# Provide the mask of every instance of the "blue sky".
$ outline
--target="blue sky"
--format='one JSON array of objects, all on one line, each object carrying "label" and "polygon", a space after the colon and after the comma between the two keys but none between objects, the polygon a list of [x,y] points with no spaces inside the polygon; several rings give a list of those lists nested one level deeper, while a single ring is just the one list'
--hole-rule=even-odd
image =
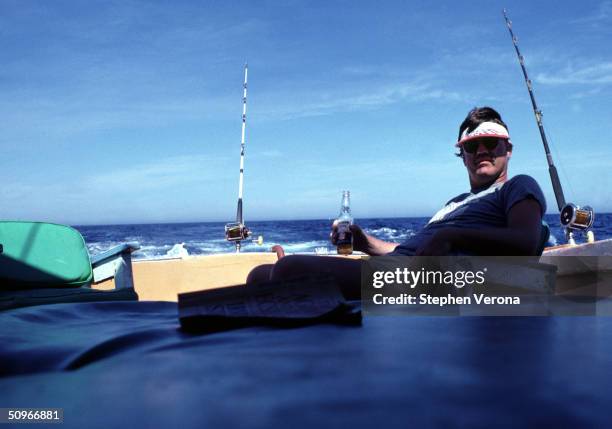
[{"label": "blue sky", "polygon": [[522,76],[500,11],[507,6],[527,65],[568,200],[591,205],[599,212],[612,212],[612,102],[612,1],[563,2],[475,1],[420,2],[298,1],[270,2],[0,1],[0,218],[40,220],[77,224],[232,220],[235,214],[238,178],[243,63],[249,62],[249,93],[245,181],[245,220],[331,218],[338,213],[341,189],[350,189],[355,217],[429,216],[447,200],[468,189],[467,175],[461,161],[453,155],[458,125],[473,106],[490,105],[501,111],[516,145],[509,173],[534,175],[546,194],[550,213],[556,210],[543,150]]}]

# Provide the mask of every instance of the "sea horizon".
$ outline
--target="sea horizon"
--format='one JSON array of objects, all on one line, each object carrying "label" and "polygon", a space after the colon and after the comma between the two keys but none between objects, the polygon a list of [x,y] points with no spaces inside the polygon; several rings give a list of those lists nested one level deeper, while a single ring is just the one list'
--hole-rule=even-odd
[{"label": "sea horizon", "polygon": [[[201,221],[195,220],[191,221],[166,221],[144,222],[112,223],[63,223],[76,228],[80,227],[103,226],[120,226],[143,225],[159,225],[174,224],[178,225],[201,224],[224,224],[234,222],[232,219],[226,219],[224,220],[205,220]],[[331,217],[302,218],[280,219],[245,219],[245,224],[259,222],[282,222],[305,221],[328,221],[332,222],[337,217]],[[361,219],[388,219],[392,220],[405,219],[430,219],[431,215],[427,216],[381,216],[355,217],[356,224]],[[612,212],[595,212],[595,220],[600,216],[612,216]],[[544,220],[554,217],[558,217],[559,213],[545,213]],[[61,223],[63,222],[51,222],[49,223]]]},{"label": "sea horizon", "polygon": [[[167,222],[163,223],[78,225],[73,226],[82,233],[90,253],[94,255],[117,245],[128,242],[137,242],[141,249],[133,254],[135,259],[152,259],[224,253],[235,251],[234,243],[225,240],[224,229],[225,221],[204,221],[202,222]],[[335,248],[329,241],[330,226],[333,218],[324,219],[278,220],[253,221],[246,220],[246,224],[252,232],[251,238],[242,242],[241,251],[246,252],[254,252],[269,251],[273,245],[280,245],[289,253],[335,253]],[[373,217],[369,218],[356,218],[355,223],[359,224],[366,233],[382,240],[401,243],[419,231],[428,221],[430,217]],[[612,213],[601,213],[595,215],[593,230],[597,240],[612,238]],[[559,222],[559,215],[548,214],[543,218],[549,226],[551,233],[548,245],[554,245],[565,243],[565,233]],[[586,238],[581,234],[577,234],[577,242],[583,242]],[[258,244],[257,239],[262,236],[263,244]]]}]

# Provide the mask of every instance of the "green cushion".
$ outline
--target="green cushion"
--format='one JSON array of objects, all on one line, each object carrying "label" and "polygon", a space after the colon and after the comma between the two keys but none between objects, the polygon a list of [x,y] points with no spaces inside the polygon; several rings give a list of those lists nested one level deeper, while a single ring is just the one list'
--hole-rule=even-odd
[{"label": "green cushion", "polygon": [[76,230],[68,226],[38,222],[0,221],[0,244],[2,248],[0,255],[0,289],[47,288],[78,287],[91,283],[93,275],[91,264],[85,243],[80,233]]}]

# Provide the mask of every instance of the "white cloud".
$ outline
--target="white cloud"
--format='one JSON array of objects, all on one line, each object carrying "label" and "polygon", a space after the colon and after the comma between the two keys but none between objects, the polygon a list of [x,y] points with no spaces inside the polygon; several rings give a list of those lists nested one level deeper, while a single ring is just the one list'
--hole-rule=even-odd
[{"label": "white cloud", "polygon": [[249,153],[249,157],[253,159],[262,158],[280,158],[285,156],[282,151],[276,150],[265,150],[263,151],[257,152],[250,154]]},{"label": "white cloud", "polygon": [[612,18],[612,1],[605,1],[600,4],[598,9],[593,13],[584,17],[573,20],[570,22],[577,24],[588,24],[593,26],[597,26],[604,23],[608,21]]},{"label": "white cloud", "polygon": [[536,82],[548,85],[586,84],[608,84],[612,83],[612,62],[601,62],[577,68],[572,65],[568,65],[562,70],[556,73],[541,73],[536,76]]},{"label": "white cloud", "polygon": [[310,92],[301,96],[292,96],[292,99],[301,101],[294,104],[278,102],[279,95],[271,103],[272,107],[262,106],[259,111],[260,117],[269,120],[290,119],[328,115],[339,112],[374,110],[400,102],[417,102],[427,100],[460,101],[464,98],[460,93],[439,88],[434,83],[422,82],[416,78],[413,82],[385,83],[375,87],[355,89],[356,94],[351,94],[347,88],[316,93]]},{"label": "white cloud", "polygon": [[223,157],[213,157],[198,155],[191,156],[175,156],[166,158],[162,160],[134,165],[127,168],[120,168],[86,177],[83,181],[83,185],[88,191],[110,194],[118,192],[134,194],[145,191],[152,191],[162,189],[175,188],[179,186],[217,179],[220,172],[228,159]]},{"label": "white cloud", "polygon": [[585,91],[580,91],[573,94],[569,97],[571,99],[578,100],[595,96],[599,95],[602,91],[602,87],[594,87],[596,88],[592,88]]}]

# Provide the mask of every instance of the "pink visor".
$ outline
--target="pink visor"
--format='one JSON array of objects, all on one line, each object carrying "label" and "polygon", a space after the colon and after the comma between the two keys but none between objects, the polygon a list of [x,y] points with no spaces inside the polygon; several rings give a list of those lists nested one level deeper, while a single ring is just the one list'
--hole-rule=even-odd
[{"label": "pink visor", "polygon": [[470,132],[467,131],[467,129],[463,132],[460,139],[456,144],[457,148],[467,141],[479,138],[488,137],[494,137],[508,140],[510,143],[510,137],[508,132],[505,127],[499,124],[492,122],[483,122]]}]

